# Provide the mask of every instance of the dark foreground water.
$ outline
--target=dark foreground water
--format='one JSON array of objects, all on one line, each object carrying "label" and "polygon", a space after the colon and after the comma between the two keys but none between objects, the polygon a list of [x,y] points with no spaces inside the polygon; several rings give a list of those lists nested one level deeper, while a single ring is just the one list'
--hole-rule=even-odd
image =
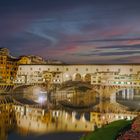
[{"label": "dark foreground water", "polygon": [[80,140],[80,137],[84,135],[85,134],[81,132],[75,133],[77,132],[69,132],[64,133],[54,133],[42,135],[36,135],[22,136],[16,133],[10,133],[8,137],[8,140]]}]

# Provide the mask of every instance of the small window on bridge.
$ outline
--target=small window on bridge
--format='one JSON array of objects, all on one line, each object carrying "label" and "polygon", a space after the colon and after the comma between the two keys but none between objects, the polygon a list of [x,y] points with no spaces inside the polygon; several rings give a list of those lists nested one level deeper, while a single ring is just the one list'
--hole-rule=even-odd
[{"label": "small window on bridge", "polygon": [[133,72],[133,69],[131,67],[130,72]]}]

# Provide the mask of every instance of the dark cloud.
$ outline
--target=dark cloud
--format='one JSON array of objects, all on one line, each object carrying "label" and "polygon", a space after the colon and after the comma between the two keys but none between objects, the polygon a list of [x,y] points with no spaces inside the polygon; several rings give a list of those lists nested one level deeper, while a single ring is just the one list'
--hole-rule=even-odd
[{"label": "dark cloud", "polygon": [[107,52],[101,52],[103,51],[99,52],[95,51],[84,53],[78,53],[77,54],[75,53],[70,55],[76,55],[81,57],[94,56],[112,56],[112,57],[116,55],[117,56],[124,55],[122,56],[127,55],[140,54],[140,49],[139,51],[135,51],[131,50],[133,51],[129,51],[125,50],[127,51],[124,51],[120,52],[122,51],[114,52],[111,51]]},{"label": "dark cloud", "polygon": [[115,38],[113,39],[106,39],[92,40],[81,40],[73,41],[71,42],[78,43],[86,43],[99,42],[113,42],[120,41],[118,42],[123,41],[140,41],[140,38]]},{"label": "dark cloud", "polygon": [[124,45],[110,46],[101,46],[97,48],[99,49],[118,49],[123,51],[124,50],[140,50],[140,44],[135,44],[137,45]]},{"label": "dark cloud", "polygon": [[139,54],[140,56],[140,51],[125,51],[121,52],[107,52],[98,54],[98,55],[107,56],[112,56],[113,57],[115,55],[120,56],[121,55],[125,56],[123,55],[128,55]]}]

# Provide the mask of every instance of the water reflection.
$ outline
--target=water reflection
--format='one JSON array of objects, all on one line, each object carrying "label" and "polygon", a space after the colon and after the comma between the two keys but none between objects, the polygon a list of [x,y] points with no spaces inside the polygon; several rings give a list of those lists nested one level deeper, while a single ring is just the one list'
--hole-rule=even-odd
[{"label": "water reflection", "polygon": [[118,92],[117,93],[116,99],[118,103],[119,103],[127,107],[128,107],[129,110],[134,111],[140,111],[140,89],[124,89]]},{"label": "water reflection", "polygon": [[[101,127],[106,124],[110,123],[112,121],[122,119],[132,119],[138,114],[134,114],[131,112],[125,112],[120,111],[121,106],[120,104],[124,105],[130,108],[130,109],[134,108],[135,109],[140,109],[140,105],[139,103],[140,99],[139,90],[126,89],[116,93],[116,103],[111,103],[109,100],[105,101],[101,100],[98,105],[94,105],[93,110],[83,111],[76,111],[56,109],[48,109],[34,108],[28,105],[24,105],[14,104],[11,102],[5,102],[1,99],[0,110],[0,140],[11,140],[15,139],[26,140],[31,139],[42,140],[48,137],[51,140],[53,135],[52,133],[58,133],[54,135],[54,137],[61,136],[57,139],[61,139],[59,138],[64,135],[64,139],[66,139],[65,135],[66,136],[70,134],[75,135],[75,139],[76,138],[86,132],[92,131],[97,127]],[[67,133],[67,135],[64,134]]]}]

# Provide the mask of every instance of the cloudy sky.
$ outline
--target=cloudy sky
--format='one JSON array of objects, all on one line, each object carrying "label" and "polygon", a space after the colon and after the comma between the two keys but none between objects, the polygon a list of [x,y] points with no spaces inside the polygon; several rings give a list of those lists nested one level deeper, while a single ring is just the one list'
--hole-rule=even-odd
[{"label": "cloudy sky", "polygon": [[0,47],[5,47],[9,48],[13,55],[16,56],[28,54],[32,54],[39,55],[45,58],[62,60],[67,63],[82,63],[86,64],[103,63],[139,63],[140,59],[140,0],[0,0]]}]

